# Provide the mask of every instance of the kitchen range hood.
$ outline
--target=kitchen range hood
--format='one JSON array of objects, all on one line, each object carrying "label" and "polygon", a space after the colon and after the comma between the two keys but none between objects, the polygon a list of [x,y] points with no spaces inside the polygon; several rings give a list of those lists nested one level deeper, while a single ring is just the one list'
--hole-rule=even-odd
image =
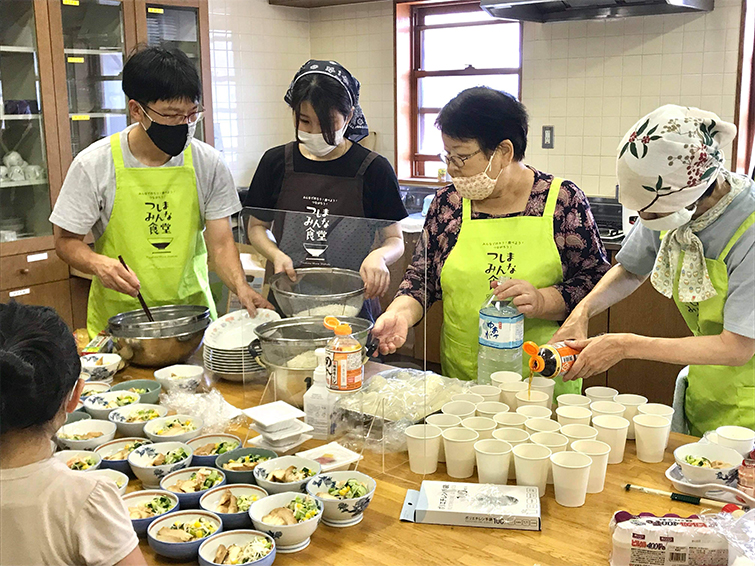
[{"label": "kitchen range hood", "polygon": [[481,0],[481,7],[494,17],[543,23],[563,21],[615,18],[622,17],[656,15],[676,13],[712,12],[715,0]]}]

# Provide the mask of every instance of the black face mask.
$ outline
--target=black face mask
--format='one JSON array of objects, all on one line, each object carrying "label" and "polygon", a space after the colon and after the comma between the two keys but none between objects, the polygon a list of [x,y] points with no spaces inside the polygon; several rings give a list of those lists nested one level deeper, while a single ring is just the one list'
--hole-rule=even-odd
[{"label": "black face mask", "polygon": [[160,150],[169,155],[175,157],[182,153],[186,147],[188,142],[189,130],[188,124],[172,125],[168,125],[160,124],[152,120],[149,128],[145,130],[147,134],[152,141]]}]

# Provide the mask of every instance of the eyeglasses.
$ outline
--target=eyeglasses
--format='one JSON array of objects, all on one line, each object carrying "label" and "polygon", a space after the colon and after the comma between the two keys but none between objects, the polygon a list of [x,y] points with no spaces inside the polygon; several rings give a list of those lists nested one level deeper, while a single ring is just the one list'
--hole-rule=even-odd
[{"label": "eyeglasses", "polygon": [[465,156],[461,156],[451,155],[447,153],[442,154],[438,154],[438,156],[444,163],[448,165],[452,165],[459,169],[463,168],[467,160],[476,155],[482,152],[482,149],[478,149],[478,150],[470,154]]},{"label": "eyeglasses", "polygon": [[203,110],[199,110],[186,114],[164,114],[159,112],[145,104],[143,105],[139,103],[143,110],[146,109],[154,113],[163,118],[171,124],[175,125],[184,123],[185,122],[191,125],[196,123],[203,118]]}]

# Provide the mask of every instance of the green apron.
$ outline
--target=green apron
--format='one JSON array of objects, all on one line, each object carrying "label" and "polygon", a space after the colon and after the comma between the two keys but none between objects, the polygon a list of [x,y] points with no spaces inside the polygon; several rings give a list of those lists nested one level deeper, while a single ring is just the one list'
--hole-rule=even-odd
[{"label": "green apron", "polygon": [[[120,132],[110,137],[115,168],[116,190],[112,212],[105,231],[95,244],[95,252],[114,258],[122,255],[128,266],[135,272],[141,283],[141,292],[148,306],[175,304],[203,305],[209,307],[213,318],[217,316],[208,281],[207,252],[203,236],[203,225],[200,213],[191,145],[184,152],[184,165],[177,167],[125,167],[121,147]],[[87,326],[90,338],[105,329],[109,318],[119,313],[142,308],[137,299],[107,288],[95,276],[89,293]]]},{"label": "green apron", "polygon": [[[685,415],[690,425],[690,434],[701,437],[704,432],[726,425],[737,425],[755,429],[755,357],[742,366],[736,367],[716,365],[693,365],[689,367],[688,384],[685,399]],[[724,260],[732,248],[748,228],[755,224],[755,212],[740,226],[717,259],[706,259],[708,274],[718,295],[698,303],[681,303],[678,298],[678,285],[683,257],[679,262],[674,289],[674,299],[682,315],[695,336],[718,336],[723,330],[724,305],[728,294],[728,271]]]},{"label": "green apron", "polygon": [[[503,277],[526,280],[539,289],[560,283],[563,278],[561,259],[554,240],[553,227],[553,216],[557,202],[562,180],[553,178],[542,217],[524,216],[471,220],[472,202],[464,198],[462,205],[462,222],[457,242],[443,266],[440,278],[443,298],[443,325],[441,335],[441,360],[444,375],[465,380],[476,380],[477,373],[479,311],[490,292],[490,283]],[[556,321],[525,318],[524,340],[544,344],[548,342],[559,327]],[[556,378],[555,395],[581,392],[581,380],[564,383],[560,377]],[[530,374],[525,355],[523,356],[522,376]]]}]

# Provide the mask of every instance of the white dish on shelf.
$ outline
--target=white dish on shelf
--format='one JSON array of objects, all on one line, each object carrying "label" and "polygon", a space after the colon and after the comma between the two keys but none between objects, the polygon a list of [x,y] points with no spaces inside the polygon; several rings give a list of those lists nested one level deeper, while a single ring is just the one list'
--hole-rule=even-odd
[{"label": "white dish on shelf", "polygon": [[262,435],[266,442],[276,445],[287,444],[294,441],[299,435],[313,431],[314,427],[298,420],[293,421],[293,426],[282,430],[270,433],[252,424],[250,428],[258,432]]},{"label": "white dish on shelf", "polygon": [[675,463],[668,468],[665,474],[667,478],[678,492],[690,495],[741,505],[755,506],[755,497],[748,496],[737,488],[737,482],[735,481],[727,485],[713,484],[694,484],[689,482],[682,474],[681,467]]},{"label": "white dish on shelf", "polygon": [[[296,453],[297,456],[311,459],[317,461],[321,464],[323,473],[333,471],[347,470],[351,465],[361,460],[363,456],[341,445],[337,442],[330,442],[330,443],[305,451]],[[333,461],[326,461],[318,460],[318,458],[323,459],[331,457]]]},{"label": "white dish on shelf", "polygon": [[258,430],[267,433],[271,433],[294,427],[293,421],[300,418],[305,417],[305,413],[301,410],[283,401],[277,401],[245,409],[244,413],[256,423]]},{"label": "white dish on shelf", "polygon": [[300,446],[300,445],[313,438],[313,436],[308,434],[301,434],[294,442],[280,446],[276,445],[274,446],[266,442],[264,438],[260,435],[250,439],[247,443],[255,447],[271,450],[280,454],[284,454],[289,452]]},{"label": "white dish on shelf", "polygon": [[267,309],[258,309],[256,317],[252,318],[246,310],[241,310],[226,314],[211,324],[205,332],[204,339],[206,345],[214,349],[229,350],[244,349],[257,337],[254,331],[260,324],[273,321],[280,320],[280,316],[277,312]]}]

